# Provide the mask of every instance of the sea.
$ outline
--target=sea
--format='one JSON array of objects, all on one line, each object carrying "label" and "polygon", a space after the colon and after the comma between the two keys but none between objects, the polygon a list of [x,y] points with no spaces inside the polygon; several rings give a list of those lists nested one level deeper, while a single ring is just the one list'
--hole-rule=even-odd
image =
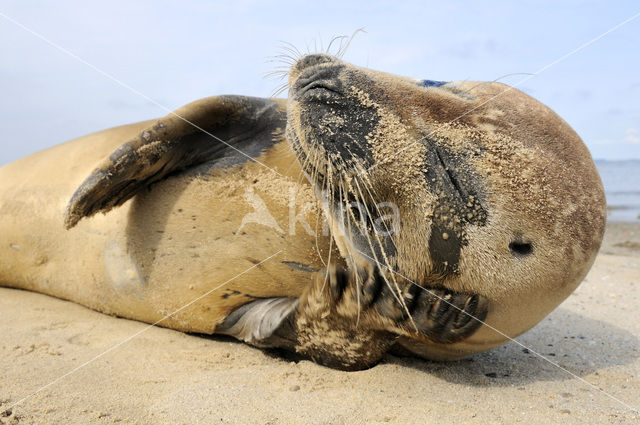
[{"label": "sea", "polygon": [[595,160],[596,166],[600,174],[605,190],[608,207],[608,221],[640,222],[640,159],[620,161],[616,160]]}]

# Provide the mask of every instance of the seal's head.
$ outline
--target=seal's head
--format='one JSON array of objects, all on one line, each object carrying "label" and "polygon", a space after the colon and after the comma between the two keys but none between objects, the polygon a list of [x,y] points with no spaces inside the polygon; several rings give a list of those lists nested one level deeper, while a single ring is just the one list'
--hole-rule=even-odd
[{"label": "seal's head", "polygon": [[589,152],[577,134],[553,111],[520,91],[498,83],[442,82],[410,79],[356,67],[329,55],[315,54],[302,57],[290,69],[287,135],[300,163],[325,201],[325,210],[341,253],[353,264],[381,264],[391,271],[389,279],[407,279],[426,288],[445,288],[462,293],[477,294],[488,302],[487,324],[465,340],[450,344],[405,339],[402,345],[425,357],[451,359],[490,349],[531,328],[574,290],[591,266],[602,240],[606,214],[603,188]]}]

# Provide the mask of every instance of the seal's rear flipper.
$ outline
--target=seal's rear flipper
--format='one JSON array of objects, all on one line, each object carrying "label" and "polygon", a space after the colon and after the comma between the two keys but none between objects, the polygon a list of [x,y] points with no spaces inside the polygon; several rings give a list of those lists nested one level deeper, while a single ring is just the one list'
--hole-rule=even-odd
[{"label": "seal's rear flipper", "polygon": [[106,212],[131,198],[142,189],[174,172],[181,171],[215,159],[224,158],[223,164],[230,166],[258,156],[273,143],[275,133],[279,130],[284,130],[286,119],[284,101],[240,96],[216,96],[195,101],[171,113],[140,133],[137,137],[124,143],[99,165],[75,192],[67,208],[65,223],[67,229],[74,227],[82,218],[91,216],[98,212]]}]

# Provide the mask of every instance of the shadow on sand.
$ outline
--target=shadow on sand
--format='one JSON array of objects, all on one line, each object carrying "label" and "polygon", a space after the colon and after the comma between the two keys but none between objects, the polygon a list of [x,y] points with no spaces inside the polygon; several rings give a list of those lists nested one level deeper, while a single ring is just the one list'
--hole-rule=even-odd
[{"label": "shadow on sand", "polygon": [[[516,339],[527,348],[512,342],[485,353],[455,362],[438,362],[409,357],[399,357],[387,354],[380,363],[372,368],[391,365],[412,369],[417,372],[431,375],[451,383],[481,387],[510,386],[515,387],[538,381],[558,381],[575,379],[569,372],[580,377],[596,374],[600,371],[612,367],[632,364],[640,355],[640,343],[637,337],[628,331],[614,325],[589,318],[563,308],[558,308],[533,329]],[[261,350],[270,357],[290,361],[305,360],[294,354],[277,349]],[[222,342],[231,342],[242,343],[232,338],[218,335],[198,335],[205,338]],[[535,354],[534,351],[545,357],[548,361]]]},{"label": "shadow on sand", "polygon": [[[556,381],[574,379],[570,372],[580,377],[590,375],[607,368],[630,364],[640,356],[640,345],[637,337],[626,330],[611,324],[589,318],[563,308],[559,308],[534,328],[516,339],[527,349],[514,342],[510,342],[489,352],[476,355],[470,358],[454,362],[433,362],[413,358],[397,357],[389,355],[384,358],[383,363],[399,365],[438,377],[452,383],[480,386],[513,386],[538,381]],[[545,357],[548,361],[535,354],[534,351]]]}]

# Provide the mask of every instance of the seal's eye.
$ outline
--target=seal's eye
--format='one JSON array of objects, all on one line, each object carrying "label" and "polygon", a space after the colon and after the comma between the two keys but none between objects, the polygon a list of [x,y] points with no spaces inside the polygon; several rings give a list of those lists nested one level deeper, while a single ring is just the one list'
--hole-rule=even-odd
[{"label": "seal's eye", "polygon": [[532,244],[530,243],[519,241],[514,241],[509,244],[509,247],[512,253],[517,256],[526,256],[531,254],[533,250]]}]

